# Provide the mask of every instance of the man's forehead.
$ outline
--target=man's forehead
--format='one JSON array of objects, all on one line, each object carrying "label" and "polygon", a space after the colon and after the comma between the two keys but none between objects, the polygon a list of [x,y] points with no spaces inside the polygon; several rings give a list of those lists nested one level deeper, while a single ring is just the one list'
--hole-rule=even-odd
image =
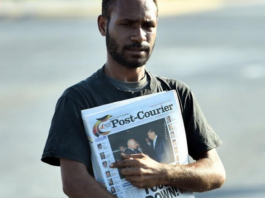
[{"label": "man's forehead", "polygon": [[153,0],[116,0],[114,4],[114,9],[113,7],[112,13],[114,16],[115,14],[118,19],[128,19],[135,20],[142,19],[144,18],[146,20],[155,20],[157,17],[157,8]]}]

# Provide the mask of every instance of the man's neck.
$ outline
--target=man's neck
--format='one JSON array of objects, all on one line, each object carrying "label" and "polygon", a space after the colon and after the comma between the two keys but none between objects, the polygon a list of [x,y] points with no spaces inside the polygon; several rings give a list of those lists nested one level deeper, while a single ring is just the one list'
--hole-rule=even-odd
[{"label": "man's neck", "polygon": [[137,82],[141,80],[145,75],[145,66],[140,67],[136,68],[128,68],[118,64],[112,63],[109,61],[105,64],[104,71],[105,75],[116,80],[126,82]]}]

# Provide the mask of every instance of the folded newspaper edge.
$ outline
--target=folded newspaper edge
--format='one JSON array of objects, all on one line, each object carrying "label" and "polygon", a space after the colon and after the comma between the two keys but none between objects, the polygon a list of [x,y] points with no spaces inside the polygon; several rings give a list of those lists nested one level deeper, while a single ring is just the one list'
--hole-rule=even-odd
[{"label": "folded newspaper edge", "polygon": [[177,95],[175,91],[168,91],[134,98],[104,105],[98,107],[82,110],[82,118],[84,123],[84,127],[91,147],[91,157],[95,179],[107,188],[108,191],[119,198],[162,198],[166,197],[171,198],[177,197],[182,198],[194,198],[193,192],[183,191],[173,187],[160,185],[152,188],[144,188],[142,189],[135,187],[120,174],[120,169],[108,167],[111,163],[121,160],[120,153],[132,154],[143,153],[155,160],[162,163],[175,164],[188,164],[188,153],[186,137],[181,111]]}]

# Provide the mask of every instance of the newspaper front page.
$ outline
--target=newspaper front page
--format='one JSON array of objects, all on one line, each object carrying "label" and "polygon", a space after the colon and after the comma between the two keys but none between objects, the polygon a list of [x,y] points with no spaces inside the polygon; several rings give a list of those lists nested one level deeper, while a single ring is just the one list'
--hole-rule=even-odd
[{"label": "newspaper front page", "polygon": [[177,96],[175,91],[169,91],[131,99],[81,111],[84,125],[91,147],[91,155],[94,173],[96,180],[106,187],[112,194],[119,198],[172,198],[177,197],[182,198],[194,198],[193,193],[180,190],[176,188],[162,185],[151,188],[142,189],[134,187],[130,182],[126,181],[124,177],[117,168],[113,169],[108,166],[112,163],[121,160],[120,153],[132,154],[143,153],[147,155],[158,162],[172,164],[188,164],[188,154],[186,136],[181,113]]}]

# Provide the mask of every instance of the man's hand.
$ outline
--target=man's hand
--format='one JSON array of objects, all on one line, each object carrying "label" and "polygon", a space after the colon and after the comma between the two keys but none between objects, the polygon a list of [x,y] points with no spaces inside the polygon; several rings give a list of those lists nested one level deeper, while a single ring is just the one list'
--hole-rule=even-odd
[{"label": "man's hand", "polygon": [[141,153],[142,154],[132,154],[130,155],[124,154],[122,152],[121,156],[125,159],[114,163],[109,167],[114,168],[122,168],[121,173],[123,175],[124,175],[126,180],[130,182],[135,186],[141,188],[146,188],[155,186],[161,184],[162,178],[165,177],[165,173],[164,164],[161,164],[155,161],[146,155]]},{"label": "man's hand", "polygon": [[147,156],[143,154],[134,154],[130,155],[122,154],[123,160],[112,164],[110,168],[122,168],[121,173],[125,176],[126,180],[130,181],[134,186],[141,188],[145,188],[152,187],[158,185],[164,185],[173,186],[185,190],[195,192],[202,192],[212,190],[221,187],[224,182],[226,178],[225,170],[221,161],[215,149],[213,149],[206,152],[199,156],[198,161],[190,164],[184,165],[174,165],[158,163]]}]

